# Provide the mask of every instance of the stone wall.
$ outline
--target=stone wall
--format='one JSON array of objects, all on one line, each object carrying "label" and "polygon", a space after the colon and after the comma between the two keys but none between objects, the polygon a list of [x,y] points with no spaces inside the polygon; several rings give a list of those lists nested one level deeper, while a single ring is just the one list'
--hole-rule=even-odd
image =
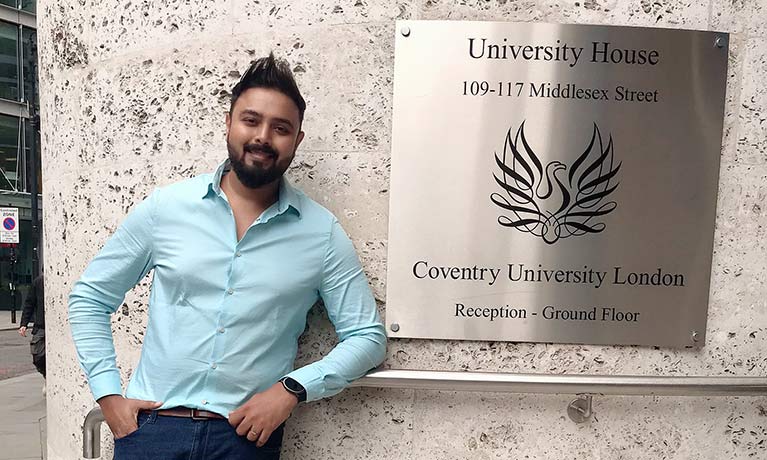
[{"label": "stone wall", "polygon": [[[382,313],[385,309],[385,290],[395,19],[466,19],[648,26],[726,31],[731,33],[729,78],[706,347],[700,350],[518,343],[397,340],[390,343],[386,365],[391,368],[556,373],[767,376],[767,58],[767,0],[579,0],[337,0],[301,0],[139,1],[40,0],[38,7],[41,91],[49,379],[48,387],[49,459],[72,459],[81,455],[83,417],[95,405],[77,361],[66,318],[66,298],[75,280],[127,212],[155,187],[211,170],[224,156],[224,118],[230,89],[251,60],[272,51],[290,60],[308,103],[305,126],[307,136],[288,174],[296,184],[337,215],[358,248]],[[287,428],[283,459],[671,459],[678,460],[767,458],[767,401],[763,398],[691,398],[601,397],[595,400],[596,417],[586,425],[574,425],[563,411],[572,397],[353,389],[333,398],[299,408]],[[146,319],[147,279],[128,296],[113,322],[120,366],[126,380],[137,362]],[[333,345],[334,336],[326,318],[318,309],[310,317],[310,332],[303,336],[300,363],[316,359]],[[104,458],[111,458],[111,440],[103,434]]]}]

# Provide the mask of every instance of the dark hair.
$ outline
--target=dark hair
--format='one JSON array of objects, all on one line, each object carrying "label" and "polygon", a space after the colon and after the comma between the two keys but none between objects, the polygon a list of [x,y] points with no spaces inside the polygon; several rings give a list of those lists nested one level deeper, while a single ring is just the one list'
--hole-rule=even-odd
[{"label": "dark hair", "polygon": [[287,62],[282,59],[275,59],[274,55],[270,52],[269,56],[260,58],[252,62],[250,66],[242,76],[237,84],[233,87],[231,96],[230,113],[231,114],[236,101],[244,91],[253,88],[265,88],[278,90],[287,96],[294,102],[298,109],[299,113],[299,122],[303,121],[304,114],[306,107],[306,103],[301,95],[292,72]]}]

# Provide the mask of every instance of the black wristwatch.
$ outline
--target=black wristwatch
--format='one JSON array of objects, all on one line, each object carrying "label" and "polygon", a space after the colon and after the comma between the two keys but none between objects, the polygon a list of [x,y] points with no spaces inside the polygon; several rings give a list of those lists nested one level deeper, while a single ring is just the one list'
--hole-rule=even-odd
[{"label": "black wristwatch", "polygon": [[293,379],[289,377],[283,377],[280,381],[286,391],[292,394],[297,398],[299,403],[306,401],[307,397],[307,393],[304,387],[300,383]]}]

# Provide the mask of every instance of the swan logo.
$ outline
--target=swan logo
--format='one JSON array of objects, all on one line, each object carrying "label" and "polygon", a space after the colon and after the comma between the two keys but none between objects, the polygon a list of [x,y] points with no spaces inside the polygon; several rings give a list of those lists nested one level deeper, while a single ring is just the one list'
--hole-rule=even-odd
[{"label": "swan logo", "polygon": [[524,121],[513,135],[511,127],[507,132],[502,157],[495,153],[495,158],[498,169],[493,176],[503,193],[491,193],[490,200],[504,211],[497,219],[499,225],[541,237],[547,244],[553,244],[561,239],[603,232],[606,226],[600,219],[617,208],[617,203],[609,198],[618,186],[617,177],[621,164],[614,164],[612,135],[605,147],[598,126],[594,124],[591,140],[586,148],[570,166],[558,161],[551,161],[545,167],[530,146],[525,136]]}]

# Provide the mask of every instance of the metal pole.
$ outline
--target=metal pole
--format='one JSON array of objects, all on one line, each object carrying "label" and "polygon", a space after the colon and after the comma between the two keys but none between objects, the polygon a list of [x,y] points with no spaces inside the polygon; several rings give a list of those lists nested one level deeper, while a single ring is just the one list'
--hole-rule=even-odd
[{"label": "metal pole", "polygon": [[[592,414],[592,395],[659,396],[767,396],[767,377],[730,377],[708,376],[672,377],[656,376],[584,375],[515,374],[479,372],[430,371],[412,370],[375,370],[350,385],[354,387],[363,387],[453,391],[551,394],[571,394],[580,396],[566,407],[570,418],[577,423],[588,421]],[[100,425],[104,419],[101,409],[96,407],[86,416],[83,432],[83,456],[88,459],[98,458],[100,454]]]},{"label": "metal pole", "polygon": [[649,395],[662,396],[767,396],[767,377],[723,377],[701,376],[677,377],[651,376],[590,375],[505,374],[501,373],[404,370],[380,370],[372,372],[350,385],[356,387],[367,387],[459,391],[525,393],[546,394],[589,394],[639,396]]},{"label": "metal pole", "polygon": [[32,263],[32,283],[40,275],[39,250],[40,243],[39,220],[39,208],[37,164],[37,140],[39,132],[39,115],[36,102],[37,64],[35,57],[37,55],[36,32],[30,35],[30,70],[34,78],[31,79],[31,94],[27,96],[31,134],[30,157],[28,162],[29,180],[29,187],[31,195],[31,219]]},{"label": "metal pole", "polygon": [[10,247],[10,285],[9,285],[11,297],[12,306],[11,307],[11,323],[16,325],[17,321],[16,307],[17,303],[17,288],[16,283],[17,277],[16,273],[17,267],[17,263],[16,246],[15,244]]},{"label": "metal pole", "polygon": [[85,419],[83,430],[83,456],[87,459],[95,459],[101,457],[100,444],[101,423],[105,420],[101,409],[97,407],[89,412]]}]

